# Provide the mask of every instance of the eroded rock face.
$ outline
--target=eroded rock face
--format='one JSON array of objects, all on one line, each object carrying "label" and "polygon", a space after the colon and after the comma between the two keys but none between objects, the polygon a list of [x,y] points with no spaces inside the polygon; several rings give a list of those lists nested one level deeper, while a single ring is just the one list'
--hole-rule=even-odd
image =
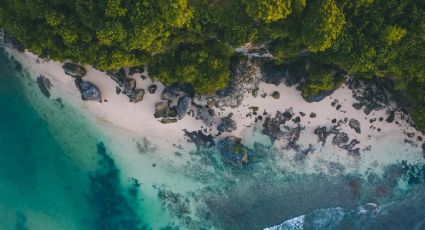
[{"label": "eroded rock face", "polygon": [[220,132],[231,132],[237,129],[236,123],[229,117],[226,117],[222,118],[218,126],[217,125],[217,130]]},{"label": "eroded rock face", "polygon": [[82,81],[84,80],[77,79],[75,82],[81,94],[81,96],[82,100],[87,101],[101,101],[101,95],[100,91],[97,86],[87,81]]},{"label": "eroded rock face", "polygon": [[240,138],[232,137],[228,137],[218,142],[217,146],[219,150],[222,157],[223,161],[227,162],[237,167],[243,167],[243,165],[248,164],[253,154],[247,147],[242,144],[241,145],[241,140]]},{"label": "eroded rock face", "polygon": [[71,63],[66,63],[61,67],[63,67],[65,74],[69,75],[75,78],[81,78],[85,76],[86,74],[86,69],[83,67],[79,65]]}]

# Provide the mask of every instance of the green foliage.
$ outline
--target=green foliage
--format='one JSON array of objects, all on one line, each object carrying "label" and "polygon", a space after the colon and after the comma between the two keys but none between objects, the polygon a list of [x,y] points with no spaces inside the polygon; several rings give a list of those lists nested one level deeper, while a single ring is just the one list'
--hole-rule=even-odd
[{"label": "green foliage", "polygon": [[334,90],[339,87],[342,82],[336,78],[336,74],[331,73],[330,69],[318,63],[312,63],[309,68],[308,74],[307,81],[302,84],[300,88],[302,93],[303,97],[307,97],[316,95],[322,92],[330,91]]},{"label": "green foliage", "polygon": [[208,42],[207,44],[194,46],[183,45],[172,55],[166,55],[157,58],[161,61],[153,63],[150,70],[150,74],[155,78],[168,85],[176,84],[191,85],[196,93],[212,93],[225,87],[228,82],[230,74],[230,62],[231,50],[227,47],[214,42]]},{"label": "green foliage", "polygon": [[345,23],[344,15],[341,9],[336,4],[335,0],[324,0],[322,1],[316,1],[312,3],[309,7],[303,26],[302,37],[306,45],[310,51],[315,52],[323,51],[331,47],[333,41],[335,41],[341,32]]},{"label": "green foliage", "polygon": [[[425,2],[421,0],[233,0],[229,1],[207,0],[75,0],[8,0],[0,4],[0,27],[13,36],[29,50],[41,56],[57,60],[70,59],[79,63],[90,64],[101,70],[116,70],[120,68],[149,64],[151,75],[167,84],[179,84],[190,85],[198,93],[210,93],[226,86],[230,74],[229,61],[234,49],[248,42],[267,44],[277,63],[295,60],[301,56],[321,61],[323,67],[312,66],[308,80],[302,87],[303,95],[313,95],[318,92],[333,89],[338,85],[324,66],[332,65],[353,75],[387,77],[394,81],[397,89],[408,91],[412,95],[411,88],[418,84],[425,84]],[[411,108],[412,114],[418,124],[425,119],[423,111],[425,91],[416,91],[417,96],[408,98],[416,106]]]}]

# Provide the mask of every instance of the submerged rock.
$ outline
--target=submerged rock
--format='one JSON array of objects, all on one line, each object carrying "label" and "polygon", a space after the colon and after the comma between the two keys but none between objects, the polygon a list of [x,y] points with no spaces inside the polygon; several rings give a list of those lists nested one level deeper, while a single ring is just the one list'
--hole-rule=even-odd
[{"label": "submerged rock", "polygon": [[343,132],[338,132],[340,133],[337,133],[334,137],[332,141],[333,144],[338,146],[339,147],[343,147],[341,146],[349,141],[349,137],[347,133]]},{"label": "submerged rock", "polygon": [[37,77],[37,82],[38,86],[45,97],[46,96],[48,99],[50,96],[50,90],[52,86],[52,85],[49,79],[43,75],[41,75]]},{"label": "submerged rock", "polygon": [[61,67],[63,67],[65,74],[69,75],[75,78],[81,78],[85,76],[86,74],[86,69],[83,67],[79,65],[71,63],[66,63]]},{"label": "submerged rock", "polygon": [[349,122],[349,126],[353,129],[354,129],[356,133],[360,134],[361,133],[361,129],[359,121],[355,119],[350,119]]},{"label": "submerged rock", "polygon": [[226,117],[222,118],[218,126],[217,125],[217,130],[220,132],[231,132],[237,129],[236,123],[229,117]]},{"label": "submerged rock", "polygon": [[198,148],[201,147],[211,147],[215,145],[214,139],[211,134],[207,135],[203,134],[201,130],[195,131],[190,132],[186,130],[183,130],[185,134],[186,138],[187,136],[189,140],[188,141],[195,144]]},{"label": "submerged rock", "polygon": [[155,112],[154,117],[156,118],[163,117],[165,118],[170,117],[174,117],[177,115],[176,111],[172,108],[170,107],[170,103],[166,101],[160,101],[162,102],[157,102],[155,105]]},{"label": "submerged rock", "polygon": [[84,80],[77,79],[75,82],[81,94],[81,96],[82,100],[87,101],[101,101],[101,95],[100,91],[97,86],[87,81],[82,81]]},{"label": "submerged rock", "polygon": [[232,136],[224,139],[218,142],[217,146],[224,161],[229,163],[235,166],[240,167],[248,163],[253,154],[247,147],[242,144],[241,145],[241,140],[240,138],[232,137]]},{"label": "submerged rock", "polygon": [[188,96],[184,96],[180,98],[177,104],[176,109],[178,119],[182,119],[187,113],[189,109],[192,99]]}]

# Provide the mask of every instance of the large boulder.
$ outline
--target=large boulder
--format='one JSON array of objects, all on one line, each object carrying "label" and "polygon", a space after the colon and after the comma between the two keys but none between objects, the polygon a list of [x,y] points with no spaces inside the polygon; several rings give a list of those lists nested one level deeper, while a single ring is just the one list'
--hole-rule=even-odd
[{"label": "large boulder", "polygon": [[211,126],[213,121],[213,115],[212,117],[211,113],[208,108],[204,107],[198,107],[196,111],[197,111],[196,116],[196,118],[202,121],[203,121],[203,123],[209,126]]},{"label": "large boulder", "polygon": [[240,138],[232,137],[228,137],[218,142],[217,146],[219,150],[223,160],[235,166],[240,167],[248,163],[253,154],[247,147],[242,144],[241,145],[241,140]]},{"label": "large boulder", "polygon": [[160,101],[162,102],[157,102],[155,105],[155,112],[154,117],[157,118],[162,117],[166,118],[170,117],[174,117],[177,115],[176,111],[172,108],[170,107],[170,103],[166,101]]},{"label": "large boulder", "polygon": [[350,119],[349,122],[349,126],[353,129],[354,129],[356,133],[360,134],[361,133],[361,129],[359,121],[355,119]]},{"label": "large boulder", "polygon": [[65,74],[69,75],[75,78],[81,78],[85,76],[86,74],[86,69],[83,67],[79,65],[71,63],[66,63],[61,67],[63,67]]},{"label": "large boulder", "polygon": [[130,102],[136,103],[143,100],[145,92],[145,90],[143,89],[134,89],[136,90],[132,90],[131,93],[127,94],[127,95],[129,98]]},{"label": "large boulder", "polygon": [[84,80],[77,79],[75,82],[80,92],[82,100],[87,101],[101,101],[101,95],[100,91],[97,86],[87,81],[82,81]]},{"label": "large boulder", "polygon": [[176,107],[177,117],[178,119],[182,119],[186,114],[188,111],[192,100],[191,99],[189,96],[184,96],[179,99],[179,100]]},{"label": "large boulder", "polygon": [[218,126],[217,125],[217,130],[220,132],[231,132],[237,129],[236,123],[229,117],[226,117],[222,118]]}]

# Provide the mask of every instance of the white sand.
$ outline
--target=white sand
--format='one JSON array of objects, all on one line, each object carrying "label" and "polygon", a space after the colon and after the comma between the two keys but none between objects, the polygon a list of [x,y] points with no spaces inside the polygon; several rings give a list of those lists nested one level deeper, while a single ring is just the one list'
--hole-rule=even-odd
[{"label": "white sand", "polygon": [[[323,147],[317,145],[317,136],[312,133],[319,126],[332,126],[331,120],[336,119],[353,118],[359,120],[362,132],[358,134],[346,124],[341,125],[341,130],[349,134],[350,140],[355,138],[361,142],[358,146],[361,150],[370,145],[374,154],[367,154],[368,150],[360,153],[368,160],[369,164],[363,166],[367,171],[375,161],[388,162],[400,161],[406,149],[416,155],[415,159],[422,159],[420,155],[420,143],[415,139],[422,134],[411,127],[397,115],[395,120],[400,124],[386,122],[386,109],[379,111],[373,111],[369,116],[360,111],[355,110],[352,105],[355,101],[350,90],[344,85],[330,96],[320,102],[312,103],[305,102],[295,87],[287,87],[283,85],[276,86],[261,82],[259,94],[268,93],[267,97],[263,98],[259,96],[255,98],[249,94],[245,95],[245,99],[240,107],[232,108],[216,109],[215,123],[210,133],[215,136],[217,132],[215,127],[221,118],[233,112],[232,118],[236,123],[238,128],[233,132],[220,135],[217,139],[227,135],[232,135],[242,137],[244,142],[249,144],[250,140],[269,139],[253,130],[261,130],[262,122],[254,123],[256,116],[246,117],[247,113],[252,113],[251,106],[259,106],[258,115],[262,115],[264,110],[273,117],[276,112],[291,108],[297,117],[301,111],[307,115],[301,118],[301,125],[306,127],[301,136],[300,143],[304,148],[311,144],[323,152],[337,152],[332,157],[325,155],[328,160],[346,161],[351,158],[351,163],[355,164],[352,156],[347,156],[346,151],[331,145],[332,136],[328,138],[328,144]],[[96,70],[89,66],[85,66],[87,74],[83,79],[93,83],[100,89],[102,96],[108,102],[83,102],[72,78],[64,73],[61,62],[48,61],[44,62],[29,52],[19,53],[13,50],[8,50],[28,69],[37,74],[42,74],[49,78],[53,85],[52,94],[62,98],[95,119],[99,123],[113,128],[118,127],[129,132],[131,136],[138,138],[145,136],[159,148],[160,152],[174,153],[175,149],[174,144],[188,146],[182,130],[186,129],[190,131],[199,130],[206,125],[190,116],[186,116],[176,123],[168,124],[163,124],[153,116],[155,103],[161,100],[160,96],[164,88],[160,82],[153,82],[159,87],[154,95],[147,93],[147,88],[153,81],[149,79],[143,81],[138,73],[132,76],[137,82],[136,88],[143,88],[146,92],[143,101],[136,103],[130,103],[124,94],[117,95],[115,91],[117,84],[108,76],[104,73]],[[403,143],[406,136],[404,132],[415,132],[415,137],[410,139],[418,146],[411,146]],[[338,98],[341,107],[339,111],[332,107],[331,102]],[[286,168],[291,155],[284,155],[281,160]],[[275,99],[269,95],[274,91],[278,91],[281,99]],[[311,112],[317,113],[315,118],[309,118]],[[373,124],[368,121],[373,118],[377,119]],[[396,155],[389,155],[389,152],[397,151]],[[311,166],[312,171],[316,170],[318,166]],[[320,158],[314,163],[319,163],[324,159]],[[378,120],[381,116],[385,119],[381,122]],[[275,146],[280,149],[278,141]],[[387,148],[394,145],[398,148]],[[377,155],[382,159],[376,160]],[[316,154],[312,158],[320,156]],[[374,128],[369,128],[371,124]]]}]

